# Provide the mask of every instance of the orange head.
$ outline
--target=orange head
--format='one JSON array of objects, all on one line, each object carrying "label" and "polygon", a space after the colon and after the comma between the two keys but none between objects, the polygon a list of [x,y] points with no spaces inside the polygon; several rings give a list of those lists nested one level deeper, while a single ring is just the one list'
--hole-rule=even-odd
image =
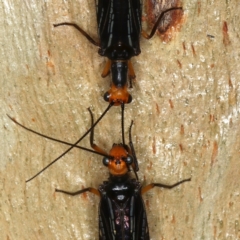
[{"label": "orange head", "polygon": [[122,87],[118,87],[113,84],[112,83],[111,89],[107,92],[104,95],[104,100],[110,103],[114,103],[115,106],[118,106],[122,104],[123,103],[130,103],[132,101],[132,97],[129,93],[126,85]]},{"label": "orange head", "polygon": [[124,147],[123,144],[113,144],[112,149],[111,148],[109,155],[112,157],[110,158],[105,157],[103,160],[103,164],[109,168],[109,171],[111,175],[118,176],[124,175],[129,171],[129,167],[133,162],[133,158],[129,155],[127,151]]}]

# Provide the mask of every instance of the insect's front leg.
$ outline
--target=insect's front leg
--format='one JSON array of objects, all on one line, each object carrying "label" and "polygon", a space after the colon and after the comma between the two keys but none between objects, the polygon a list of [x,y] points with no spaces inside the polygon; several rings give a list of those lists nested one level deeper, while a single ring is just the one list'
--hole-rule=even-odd
[{"label": "insect's front leg", "polygon": [[100,197],[100,193],[97,189],[89,187],[87,188],[85,188],[81,190],[74,192],[70,192],[63,190],[59,189],[55,189],[55,192],[59,192],[73,196],[81,194],[85,192],[90,192]]}]

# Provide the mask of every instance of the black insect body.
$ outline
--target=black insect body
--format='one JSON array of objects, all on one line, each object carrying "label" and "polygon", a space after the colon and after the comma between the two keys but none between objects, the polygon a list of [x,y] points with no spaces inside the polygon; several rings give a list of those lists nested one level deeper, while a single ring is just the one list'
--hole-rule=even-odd
[{"label": "black insect body", "polygon": [[102,77],[106,77],[111,71],[112,77],[111,87],[104,95],[104,99],[110,103],[117,105],[129,103],[133,100],[127,89],[127,79],[130,78],[130,86],[133,79],[135,79],[135,73],[131,62],[131,58],[140,54],[140,38],[141,32],[144,38],[150,39],[154,34],[164,14],[170,11],[182,9],[181,7],[176,7],[165,10],[161,13],[150,34],[142,31],[141,19],[142,17],[142,6],[140,0],[98,0],[96,7],[97,11],[97,15],[98,33],[100,40],[97,42],[75,23],[71,23],[65,22],[57,24],[54,24],[54,27],[65,25],[72,26],[78,30],[82,34],[93,44],[99,47],[98,53],[102,56],[109,58],[102,73]]},{"label": "black insect body", "polygon": [[110,90],[104,95],[104,99],[111,102],[112,101],[117,102],[120,100],[128,104],[132,99],[127,90],[127,77],[129,73],[129,79],[135,79],[135,74],[130,60],[131,58],[140,54],[140,47],[139,40],[141,32],[141,16],[142,14],[140,1],[131,1],[127,0],[121,1],[113,1],[115,0],[105,1],[101,0],[98,2],[97,13],[98,31],[100,39],[100,45],[99,54],[108,58],[109,62],[106,67],[104,76],[108,75],[111,65],[112,81],[112,85]]},{"label": "black insect body", "polygon": [[104,164],[108,166],[110,173],[109,180],[100,185],[98,189],[101,197],[99,208],[99,224],[100,230],[99,235],[99,239],[149,239],[148,229],[145,209],[141,194],[141,187],[140,182],[135,179],[131,179],[129,173],[130,164],[137,160],[135,154],[130,154],[131,150],[122,144],[114,144],[109,154],[113,159],[104,159]]},{"label": "black insect body", "polygon": [[142,239],[144,240],[149,239],[148,227],[146,213],[143,201],[141,195],[141,185],[136,179],[132,179],[127,175],[121,177],[115,177],[110,175],[109,181],[103,183],[98,189],[100,193],[101,198],[99,208],[99,239],[114,239],[118,240],[129,239]]}]

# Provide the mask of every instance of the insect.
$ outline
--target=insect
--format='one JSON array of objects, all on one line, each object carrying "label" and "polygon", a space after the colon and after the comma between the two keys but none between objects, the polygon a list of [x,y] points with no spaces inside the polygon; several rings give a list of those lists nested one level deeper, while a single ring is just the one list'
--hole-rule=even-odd
[{"label": "insect", "polygon": [[55,189],[55,191],[74,196],[86,192],[92,193],[100,197],[99,212],[99,240],[124,240],[128,239],[135,240],[146,240],[150,239],[149,234],[148,225],[145,207],[142,197],[143,194],[155,187],[159,187],[171,189],[187,181],[191,180],[190,178],[180,181],[172,185],[167,185],[159,183],[152,183],[143,187],[141,185],[137,177],[132,179],[129,173],[131,166],[136,174],[136,169],[137,159],[132,141],[131,130],[133,122],[132,121],[129,131],[129,146],[122,144],[114,144],[108,154],[94,143],[94,128],[91,128],[90,145],[94,149],[96,154],[104,154],[103,163],[109,170],[109,177],[108,181],[104,181],[97,189],[90,187],[75,192],[71,192],[59,189]]},{"label": "insect", "polygon": [[[86,192],[92,193],[100,197],[99,212],[99,240],[123,240],[128,239],[137,240],[141,239],[146,240],[150,239],[149,234],[148,225],[145,207],[142,197],[143,194],[155,187],[160,187],[170,189],[175,187],[183,183],[192,180],[189,178],[178,182],[172,185],[168,185],[159,183],[152,183],[143,187],[138,179],[137,171],[139,170],[138,163],[132,140],[131,131],[133,123],[132,121],[129,130],[129,145],[123,144],[113,144],[109,154],[104,150],[94,143],[94,124],[92,112],[89,110],[91,115],[90,142],[92,149],[81,147],[76,145],[52,138],[32,130],[22,125],[12,118],[11,119],[17,124],[30,131],[46,138],[91,152],[103,156],[103,163],[109,170],[109,179],[101,184],[98,189],[90,187],[75,192],[71,192],[59,189],[55,189],[56,192],[59,192],[74,196]],[[135,178],[132,177],[130,172],[132,169],[135,174]]]},{"label": "insect", "polygon": [[129,76],[130,82],[130,88],[132,85],[132,81],[136,76],[131,62],[131,58],[140,54],[141,53],[140,46],[140,33],[144,38],[148,39],[152,38],[156,31],[159,24],[166,13],[175,10],[182,10],[182,7],[173,7],[166,10],[161,13],[153,27],[150,34],[149,34],[142,30],[141,20],[142,16],[142,5],[140,0],[98,0],[96,6],[99,41],[95,41],[91,36],[75,23],[65,22],[54,24],[54,28],[65,25],[71,26],[75,28],[91,43],[99,48],[98,52],[100,56],[108,57],[108,59],[101,76],[104,78],[111,72],[112,76],[111,88],[104,94],[104,100],[117,106],[123,104],[129,103],[132,101],[132,97],[128,91],[127,86],[127,79]]}]

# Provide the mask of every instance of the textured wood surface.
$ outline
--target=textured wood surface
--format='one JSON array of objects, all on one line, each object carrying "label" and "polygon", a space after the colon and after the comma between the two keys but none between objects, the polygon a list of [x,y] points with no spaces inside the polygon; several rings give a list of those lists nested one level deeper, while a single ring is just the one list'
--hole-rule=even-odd
[{"label": "textured wood surface", "polygon": [[[142,54],[132,60],[137,76],[137,80],[132,90],[133,102],[126,107],[126,127],[134,119],[133,135],[136,151],[140,164],[140,178],[143,183],[158,182],[170,184],[192,175],[192,181],[172,190],[154,189],[145,196],[151,239],[178,240],[207,240],[220,239],[235,240],[240,238],[240,135],[239,58],[240,6],[238,1],[201,1],[183,0],[184,16],[183,26],[170,42],[165,43],[156,35],[151,41],[141,40]],[[64,151],[66,146],[43,139],[18,127],[6,117],[7,113],[27,126],[41,132],[66,141],[73,142],[86,131],[90,124],[87,107],[91,107],[96,117],[108,106],[101,97],[109,86],[109,78],[102,79],[100,75],[106,60],[97,55],[97,49],[71,27],[61,27],[54,29],[52,24],[64,21],[75,21],[97,40],[94,1],[48,1],[24,0],[19,3],[13,0],[7,0],[0,3],[1,116],[0,207],[0,239],[8,240],[39,239],[98,239],[98,198],[89,194],[73,197],[55,193],[53,189],[58,188],[75,191],[87,186],[97,187],[108,176],[107,169],[103,168],[101,158],[75,149],[33,181],[26,184],[26,180]],[[113,143],[121,141],[119,108],[113,108],[96,128],[96,142],[108,151]],[[85,147],[89,146],[88,137],[80,144]]]}]

